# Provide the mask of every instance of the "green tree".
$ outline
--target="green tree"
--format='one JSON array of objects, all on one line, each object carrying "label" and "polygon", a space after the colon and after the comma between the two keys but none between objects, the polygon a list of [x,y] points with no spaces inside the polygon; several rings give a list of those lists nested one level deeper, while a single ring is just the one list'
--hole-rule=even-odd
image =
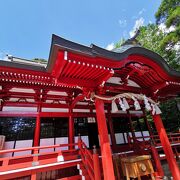
[{"label": "green tree", "polygon": [[[162,2],[155,15],[157,24],[161,24],[161,23],[165,24],[167,28],[174,27],[174,30],[172,31],[167,32],[166,34],[161,41],[161,47],[164,49],[168,49],[169,51],[174,48],[175,45],[180,44],[180,1],[178,0],[162,0]],[[179,54],[178,55],[179,57]],[[179,60],[180,62],[180,59]]]},{"label": "green tree", "polygon": [[[141,27],[140,29],[140,33],[137,38],[138,42],[144,47],[157,53],[162,56],[173,69],[180,70],[180,65],[178,61],[179,61],[177,57],[177,52],[175,49],[167,50],[165,49],[167,48],[162,48],[161,42],[166,35],[164,32],[159,29],[158,25],[154,24],[149,24],[149,25]],[[179,101],[180,99],[178,98],[174,98],[160,104],[160,108],[162,112],[162,117],[164,124],[165,127],[168,132],[177,132],[180,127],[180,112],[177,107],[177,101]],[[150,117],[149,122],[150,122],[152,127],[153,127],[151,118]]]},{"label": "green tree", "polygon": [[150,25],[140,27],[140,33],[137,38],[137,39],[142,46],[157,53],[163,57],[170,66],[171,67],[176,70],[180,70],[179,57],[178,52],[174,49],[173,48],[168,50],[167,49],[162,47],[161,42],[166,36],[166,35],[163,31],[159,29],[158,25],[152,24],[148,24]]},{"label": "green tree", "polygon": [[115,49],[120,48],[125,41],[124,37],[123,39],[122,37],[119,42],[115,43],[114,49],[115,47]]},{"label": "green tree", "polygon": [[36,58],[32,59],[33,62],[44,63],[42,64],[47,64],[47,60],[42,58]]}]

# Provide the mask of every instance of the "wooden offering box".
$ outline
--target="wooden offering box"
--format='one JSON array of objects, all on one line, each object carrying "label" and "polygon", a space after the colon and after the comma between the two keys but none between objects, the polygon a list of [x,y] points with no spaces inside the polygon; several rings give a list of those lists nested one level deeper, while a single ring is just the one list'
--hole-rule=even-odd
[{"label": "wooden offering box", "polygon": [[136,156],[126,157],[121,159],[121,163],[124,176],[126,176],[127,180],[129,180],[131,178],[138,178],[138,180],[142,179],[141,178],[141,176],[150,175],[153,180],[155,179],[153,175],[154,171],[152,166],[151,159],[150,161],[151,156],[147,155],[142,155],[140,156]]}]

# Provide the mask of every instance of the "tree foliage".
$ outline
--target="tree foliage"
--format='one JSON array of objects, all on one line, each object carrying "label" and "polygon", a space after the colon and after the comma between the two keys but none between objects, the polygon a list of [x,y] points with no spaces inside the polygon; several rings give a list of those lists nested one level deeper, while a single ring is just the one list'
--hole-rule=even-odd
[{"label": "tree foliage", "polygon": [[[164,37],[168,38],[167,37],[165,33],[159,29],[158,25],[154,24],[149,24],[149,25],[141,27],[139,36],[137,38],[139,42],[140,42],[142,46],[157,53],[163,57],[166,61],[173,69],[180,70],[180,67],[179,60],[177,57],[177,51],[174,49],[167,50],[167,49],[162,47],[162,44],[161,44]],[[178,131],[179,128],[180,130],[180,112],[177,107],[177,101],[179,101],[179,99],[177,98],[175,99],[171,99],[165,102],[162,102],[160,106],[162,113],[161,118],[162,116],[163,122],[165,127],[168,132],[174,132]],[[153,127],[152,121],[150,117],[150,121],[149,121],[152,127]],[[168,36],[169,37],[172,35]]]},{"label": "tree foliage", "polygon": [[[165,61],[169,64],[170,67],[178,71],[180,71],[180,8],[180,4],[179,0],[162,0],[162,2],[158,10],[155,15],[157,24],[149,24],[146,26],[140,27],[140,32],[136,39],[138,40],[138,41],[143,47],[153,51],[157,53],[163,57]],[[180,98],[175,98],[177,99],[171,99],[165,102],[161,103],[160,107],[162,111],[162,117],[164,124],[165,127],[168,132],[174,132],[179,130],[180,128],[180,112],[177,107],[177,102],[180,102]],[[151,117],[148,114],[148,119],[151,125],[152,126],[153,126]],[[122,39],[120,42],[116,44],[117,49],[121,44],[122,46]],[[164,31],[160,28],[160,24],[164,26],[165,27]],[[179,49],[174,46],[179,44]],[[170,27],[173,27],[173,30],[169,30]]]},{"label": "tree foliage", "polygon": [[137,39],[143,47],[144,47],[157,53],[163,57],[170,66],[171,67],[176,70],[180,70],[180,67],[178,53],[175,49],[168,49],[168,50],[162,47],[162,41],[166,36],[166,34],[162,31],[159,29],[158,25],[153,24],[149,24],[149,25],[141,27],[140,29],[140,33]]},{"label": "tree foliage", "polygon": [[46,64],[47,62],[47,60],[42,58],[35,58],[31,60],[34,62],[36,62]]},{"label": "tree foliage", "polygon": [[180,100],[179,98],[174,98],[176,99],[170,99],[165,102],[161,103],[161,108],[160,106],[162,113],[161,118],[162,116],[163,122],[165,127],[168,132],[178,132],[176,131],[180,130],[180,112],[177,105],[177,101],[178,103]]},{"label": "tree foliage", "polygon": [[172,49],[175,44],[179,43],[180,39],[180,1],[178,0],[163,0],[155,15],[157,24],[164,23],[168,29],[169,28],[172,26],[174,27],[174,30],[170,32],[169,31],[163,39],[162,38],[161,45],[164,49],[165,48],[168,46],[170,46]]},{"label": "tree foliage", "polygon": [[125,39],[123,37],[119,42],[115,43],[114,49],[115,47],[116,49],[121,47],[122,45],[125,41]]},{"label": "tree foliage", "polygon": [[[157,24],[162,23],[166,23],[168,19],[171,19],[174,13],[176,13],[177,10],[179,5],[180,5],[180,4],[179,0],[163,0],[155,15]],[[174,20],[168,23],[171,23],[169,24],[168,25],[169,28],[172,24],[176,23],[175,19],[173,18]]]}]

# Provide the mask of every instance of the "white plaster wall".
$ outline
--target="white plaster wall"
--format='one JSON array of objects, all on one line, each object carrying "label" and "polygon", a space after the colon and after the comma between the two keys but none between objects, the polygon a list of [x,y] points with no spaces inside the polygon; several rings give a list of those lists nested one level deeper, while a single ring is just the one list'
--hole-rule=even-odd
[{"label": "white plaster wall", "polygon": [[[56,144],[68,144],[68,137],[58,137],[60,138],[56,138]],[[57,150],[55,151],[62,150],[66,150],[69,148],[67,147],[60,147],[55,149]]]},{"label": "white plaster wall", "polygon": [[73,109],[73,112],[80,112],[89,113],[91,111],[88,109]]},{"label": "white plaster wall", "polygon": [[37,112],[37,108],[35,107],[12,107],[4,106],[3,108],[3,112],[4,111],[8,112],[6,111],[17,112],[15,111],[20,112]]},{"label": "white plaster wall", "polygon": [[121,133],[116,133],[115,135],[117,145],[118,144],[124,144],[123,134]]},{"label": "white plaster wall", "polygon": [[42,112],[69,112],[69,109],[65,108],[42,108]]},{"label": "white plaster wall", "polygon": [[[16,144],[15,149],[22,148],[32,147],[32,145],[33,141],[31,140],[18,140],[20,141],[16,141]],[[20,156],[27,155],[31,154],[31,150],[27,150],[29,151],[16,152],[15,151],[14,156]]]},{"label": "white plaster wall", "polygon": [[[4,149],[5,150],[9,149],[13,149],[14,145],[14,141],[7,141],[9,142],[5,142],[3,150]],[[0,157],[11,157],[12,155],[12,153],[7,153],[0,155]]]},{"label": "white plaster wall", "polygon": [[[54,138],[48,138],[44,139],[40,139],[40,146],[47,146],[54,145]],[[49,148],[47,149],[42,149],[41,148],[40,153],[50,152],[54,152],[54,148]]]},{"label": "white plaster wall", "polygon": [[[143,136],[150,136],[149,131],[143,131]],[[151,138],[145,138],[145,140],[149,140]]]},{"label": "white plaster wall", "polygon": [[[15,145],[16,150],[18,148],[32,147],[33,140],[23,140],[19,141],[16,141],[16,147]],[[40,146],[43,146],[54,145],[54,138],[48,138],[44,139],[40,139]],[[124,144],[123,134],[121,133],[116,133],[115,136],[117,144]],[[57,138],[56,139],[56,144],[68,144],[68,137],[59,137]],[[4,149],[13,149],[14,145],[14,141],[7,141],[6,143],[5,141]],[[22,152],[16,152],[15,151],[14,156],[21,156],[29,154],[31,154],[31,151],[26,151]],[[88,136],[81,136],[82,139],[85,143],[89,148],[89,141]],[[39,151],[41,152],[54,152],[54,148],[49,148],[47,149],[43,149]],[[11,157],[12,155],[12,153],[7,153],[1,156],[2,157]],[[67,147],[62,147],[60,148],[56,148],[56,151],[61,150],[66,150],[69,148]],[[145,136],[149,136],[149,132],[147,131],[143,131],[143,135]],[[140,132],[135,132],[136,137],[142,136]],[[78,141],[78,136],[75,136],[75,143],[79,142]],[[124,133],[125,135],[126,144],[128,142],[127,139],[127,133]],[[109,136],[110,144],[112,144],[111,141],[110,134]],[[132,138],[132,134],[130,131],[129,134]],[[149,138],[145,138],[145,140],[149,140]],[[78,148],[77,146],[74,148]]]}]

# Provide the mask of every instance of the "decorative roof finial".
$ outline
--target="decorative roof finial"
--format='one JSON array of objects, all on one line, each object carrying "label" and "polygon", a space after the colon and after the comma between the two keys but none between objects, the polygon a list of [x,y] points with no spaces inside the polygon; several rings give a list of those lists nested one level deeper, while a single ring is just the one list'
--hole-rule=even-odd
[{"label": "decorative roof finial", "polygon": [[137,29],[134,35],[134,36],[127,40],[122,44],[122,46],[127,45],[140,45],[141,47],[141,45],[136,38],[139,36],[140,32],[140,31],[141,30]]}]

